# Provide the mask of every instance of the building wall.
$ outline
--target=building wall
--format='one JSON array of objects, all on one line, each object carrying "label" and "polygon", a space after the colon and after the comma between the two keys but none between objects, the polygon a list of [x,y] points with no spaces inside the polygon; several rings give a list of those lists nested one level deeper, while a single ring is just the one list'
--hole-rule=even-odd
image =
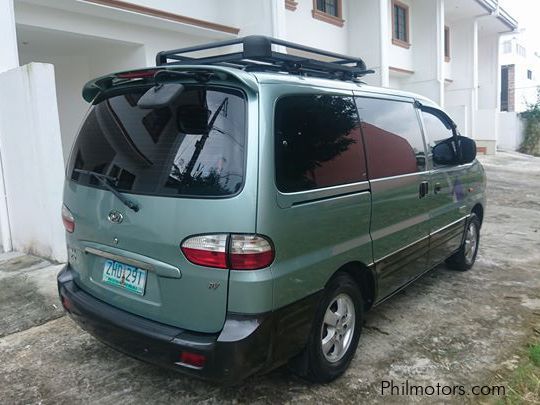
[{"label": "building wall", "polygon": [[510,150],[514,151],[518,150],[523,140],[523,134],[524,126],[523,122],[519,117],[518,113],[514,112],[501,112],[499,115],[499,127],[498,148],[506,150]]},{"label": "building wall", "polygon": [[[514,95],[514,107],[513,111],[521,112],[527,109],[527,103],[534,103],[537,98],[537,90],[540,85],[540,56],[529,49],[525,45],[518,34],[511,36],[505,36],[501,39],[500,46],[500,66],[510,65],[514,66],[513,71],[514,79],[512,83],[512,91]],[[527,78],[527,71],[531,71],[532,75],[532,79]],[[519,52],[518,47],[522,47]]]},{"label": "building wall", "polygon": [[[412,71],[415,70],[414,55],[415,49],[420,48],[419,42],[421,39],[417,32],[417,28],[422,24],[422,16],[419,15],[420,9],[417,5],[410,0],[400,0],[400,3],[406,4],[409,8],[409,42],[411,45],[409,49],[393,44],[390,40],[389,55],[389,65],[393,67]],[[386,17],[388,25],[386,33],[387,37],[392,39],[392,1],[387,1],[387,17]]]},{"label": "building wall", "polygon": [[333,24],[313,18],[312,14],[313,6],[313,0],[297,0],[298,5],[295,11],[286,10],[285,15],[286,36],[287,40],[305,45],[333,51],[333,52],[347,54],[349,50],[349,38],[348,31],[354,23],[353,17],[349,12],[349,1],[342,1],[343,7],[342,14],[345,22],[343,27],[337,26]]},{"label": "building wall", "polygon": [[442,54],[443,15],[442,0],[416,0],[411,11],[411,30],[415,43],[411,45],[412,52],[412,58],[414,74],[405,82],[404,89],[422,94],[444,106],[442,71],[443,52]]}]

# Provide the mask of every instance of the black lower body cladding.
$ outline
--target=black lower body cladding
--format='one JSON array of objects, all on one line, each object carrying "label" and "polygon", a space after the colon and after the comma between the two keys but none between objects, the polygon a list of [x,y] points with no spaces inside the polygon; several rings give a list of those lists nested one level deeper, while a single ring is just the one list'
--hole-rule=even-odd
[{"label": "black lower body cladding", "polygon": [[[228,314],[222,332],[211,334],[193,332],[155,322],[116,308],[95,298],[78,287],[73,280],[73,274],[68,264],[58,275],[58,288],[61,301],[70,316],[86,331],[101,341],[117,350],[137,359],[199,378],[225,385],[234,385],[254,373],[267,371],[284,363],[302,349],[305,344],[311,324],[317,294],[275,312],[259,315],[246,315]],[[193,353],[204,356],[205,360],[203,367],[195,367],[180,363],[181,352]],[[294,324],[290,325],[291,313],[296,315]]]}]

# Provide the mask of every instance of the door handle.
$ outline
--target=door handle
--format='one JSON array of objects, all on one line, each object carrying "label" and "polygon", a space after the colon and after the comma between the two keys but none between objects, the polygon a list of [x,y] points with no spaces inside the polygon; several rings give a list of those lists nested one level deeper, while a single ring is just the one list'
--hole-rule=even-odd
[{"label": "door handle", "polygon": [[434,193],[437,194],[442,190],[442,187],[440,183],[435,183],[434,186]]},{"label": "door handle", "polygon": [[424,181],[420,183],[419,188],[419,198],[423,198],[424,197],[428,194],[429,190],[429,183],[426,181]]}]

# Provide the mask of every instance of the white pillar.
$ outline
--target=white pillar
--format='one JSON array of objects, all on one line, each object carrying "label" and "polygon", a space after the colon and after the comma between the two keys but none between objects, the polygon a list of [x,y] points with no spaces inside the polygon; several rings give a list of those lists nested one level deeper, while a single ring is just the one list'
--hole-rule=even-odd
[{"label": "white pillar", "polygon": [[445,83],[444,71],[445,51],[445,11],[444,0],[439,0],[437,3],[437,23],[436,21],[437,29],[437,42],[438,40],[437,49],[437,75],[439,98],[439,104],[444,107],[445,101],[444,95],[445,95],[444,87]]},{"label": "white pillar", "polygon": [[286,39],[286,23],[285,18],[286,20],[285,13],[286,11],[283,0],[272,0],[271,7],[272,5],[272,37],[280,39]]},{"label": "white pillar", "polygon": [[387,0],[380,0],[379,2],[380,36],[381,37],[380,44],[381,49],[380,62],[380,66],[381,86],[385,87],[389,87],[389,60],[388,54],[391,43],[390,38],[390,17],[391,15]]},{"label": "white pillar", "polygon": [[348,14],[346,26],[348,36],[347,40],[348,44],[348,48],[347,53],[352,56],[360,57],[365,61],[367,68],[375,70],[375,73],[365,76],[362,80],[372,85],[388,87],[389,83],[388,56],[388,50],[390,45],[389,14],[389,0],[369,1],[355,1],[348,2]]},{"label": "white pillar", "polygon": [[499,54],[499,32],[493,32],[486,35],[480,35],[478,39],[478,80],[477,109],[475,127],[473,132],[478,145],[486,148],[486,153],[492,154],[496,153],[499,126],[500,96],[500,77]]},{"label": "white pillar", "polygon": [[445,92],[445,107],[450,111],[461,114],[456,120],[464,124],[460,129],[463,135],[472,136],[476,126],[476,116],[478,105],[478,25],[475,18],[458,21],[452,24],[452,70],[453,82],[448,85]]},{"label": "white pillar", "polygon": [[[14,7],[13,0],[0,0],[0,38],[2,38],[2,44],[0,47],[0,73],[19,66],[18,52],[15,23]],[[0,141],[0,231],[3,251],[12,251],[11,229],[10,225],[4,171],[2,143]],[[3,134],[0,134],[1,139]]]},{"label": "white pillar", "polygon": [[62,202],[64,171],[61,137],[56,98],[56,91],[53,64],[31,63],[22,67],[14,68],[0,74],[0,94],[9,94],[9,97],[0,97],[0,139],[3,153],[3,164],[9,211],[9,218],[12,226],[11,233],[13,249],[46,257],[61,262],[66,260],[65,232],[59,214]]},{"label": "white pillar", "polygon": [[2,72],[19,66],[18,51],[15,24],[14,7],[13,0],[0,0],[0,38],[2,38],[2,44],[0,47],[0,72]]},{"label": "white pillar", "polygon": [[470,116],[470,132],[469,136],[475,137],[477,121],[478,109],[478,97],[479,77],[478,66],[479,62],[478,55],[478,19],[476,18],[472,23],[472,30],[471,34],[470,41],[472,41],[472,55],[473,59],[472,68],[472,94]]},{"label": "white pillar", "polygon": [[404,84],[404,89],[421,94],[431,99],[440,104],[444,102],[444,81],[443,74],[444,52],[444,8],[442,0],[415,0],[410,10],[411,14],[411,29],[413,66],[414,74]]}]

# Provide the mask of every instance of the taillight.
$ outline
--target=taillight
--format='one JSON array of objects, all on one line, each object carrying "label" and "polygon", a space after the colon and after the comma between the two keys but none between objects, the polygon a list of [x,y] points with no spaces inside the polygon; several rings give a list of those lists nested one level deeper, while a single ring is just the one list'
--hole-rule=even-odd
[{"label": "taillight", "polygon": [[229,256],[231,269],[242,270],[252,270],[267,267],[271,264],[274,258],[274,251],[270,242],[262,236],[256,235],[249,235],[237,234],[231,236]]},{"label": "taillight", "polygon": [[208,267],[237,270],[254,270],[268,267],[272,262],[274,258],[274,250],[270,241],[263,236],[251,234],[215,234],[195,236],[187,239],[181,244],[181,250],[189,261],[195,264]]},{"label": "taillight", "polygon": [[203,235],[190,238],[184,241],[181,246],[182,251],[188,260],[196,264],[203,266],[227,269],[227,260],[226,247],[228,234],[216,234],[214,235]]},{"label": "taillight", "polygon": [[62,220],[66,231],[70,233],[73,233],[75,228],[75,220],[72,214],[67,207],[66,207],[63,203],[61,212],[62,214]]}]

